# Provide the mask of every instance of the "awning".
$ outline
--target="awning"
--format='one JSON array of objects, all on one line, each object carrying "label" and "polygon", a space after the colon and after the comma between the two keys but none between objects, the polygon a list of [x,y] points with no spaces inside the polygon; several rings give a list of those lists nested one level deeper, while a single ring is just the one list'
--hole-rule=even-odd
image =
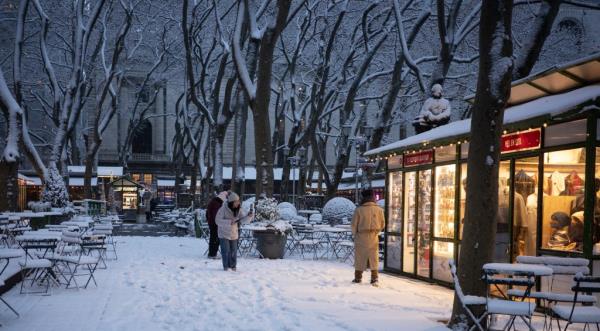
[{"label": "awning", "polygon": [[[98,177],[119,177],[123,176],[123,167],[117,166],[98,166],[95,172]],[[69,174],[79,174],[81,175],[85,173],[85,166],[68,166],[68,170]]]}]

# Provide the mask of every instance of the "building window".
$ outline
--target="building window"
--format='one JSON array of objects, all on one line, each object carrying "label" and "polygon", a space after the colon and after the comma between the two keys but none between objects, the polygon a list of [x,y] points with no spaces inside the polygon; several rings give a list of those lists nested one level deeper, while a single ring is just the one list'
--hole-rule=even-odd
[{"label": "building window", "polygon": [[454,259],[454,243],[437,241],[434,244],[433,267],[433,278],[439,280],[447,282],[452,282],[452,277],[449,268],[449,260]]},{"label": "building window", "polygon": [[151,184],[152,182],[153,177],[152,174],[144,174],[143,178],[143,182],[147,184]]},{"label": "building window", "polygon": [[132,174],[132,180],[136,182],[140,182],[141,178],[141,174],[137,173],[133,173],[135,174]]},{"label": "building window", "polygon": [[133,135],[132,144],[132,153],[141,154],[152,154],[152,125],[149,120],[145,120],[139,124],[135,131]]},{"label": "building window", "polygon": [[442,147],[436,148],[435,153],[435,162],[451,161],[456,159],[456,147],[454,146],[446,146]]},{"label": "building window", "polygon": [[389,235],[387,236],[386,257],[386,266],[393,269],[400,270],[401,268],[401,236]]},{"label": "building window", "polygon": [[543,185],[544,191],[542,211],[542,248],[556,250],[582,252],[583,238],[585,165],[585,152],[583,148],[544,153],[544,166]]},{"label": "building window", "polygon": [[459,239],[463,240],[462,239],[462,233],[464,225],[464,219],[466,203],[466,198],[467,176],[467,164],[462,162],[461,167],[460,192],[460,196],[459,217],[460,220],[459,225]]},{"label": "building window", "polygon": [[404,229],[403,233],[404,237],[403,244],[403,271],[407,273],[413,273],[414,271],[415,238],[416,214],[416,176],[417,172],[406,172],[404,196],[405,201],[404,218]]}]

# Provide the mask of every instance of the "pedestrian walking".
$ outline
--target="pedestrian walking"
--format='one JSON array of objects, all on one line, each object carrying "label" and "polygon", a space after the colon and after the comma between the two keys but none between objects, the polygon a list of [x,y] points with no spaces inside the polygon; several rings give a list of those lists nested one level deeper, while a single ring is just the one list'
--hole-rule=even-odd
[{"label": "pedestrian walking", "polygon": [[225,271],[230,270],[236,271],[238,242],[239,234],[239,224],[249,222],[253,219],[253,212],[251,209],[247,215],[241,209],[241,204],[239,196],[233,192],[229,192],[227,199],[227,203],[223,204],[217,213],[215,220],[218,227],[218,234],[220,245],[223,267]]},{"label": "pedestrian walking", "polygon": [[378,287],[379,247],[379,233],[384,229],[384,213],[382,208],[377,205],[374,199],[374,195],[371,189],[362,190],[362,198],[361,205],[355,210],[352,221],[352,231],[354,239],[355,255],[355,275],[353,283],[361,283],[363,271],[367,269],[371,269],[371,284]]},{"label": "pedestrian walking", "polygon": [[215,220],[217,213],[227,199],[228,191],[222,191],[216,196],[211,199],[207,207],[206,214],[207,221],[209,228],[209,243],[208,258],[213,259],[218,259],[217,254],[219,247],[218,227]]}]

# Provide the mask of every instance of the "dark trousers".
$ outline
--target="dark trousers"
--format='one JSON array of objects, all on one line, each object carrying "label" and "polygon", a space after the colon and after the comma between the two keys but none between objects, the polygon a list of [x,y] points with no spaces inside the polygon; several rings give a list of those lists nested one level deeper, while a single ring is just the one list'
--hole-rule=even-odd
[{"label": "dark trousers", "polygon": [[216,257],[219,247],[218,228],[216,224],[210,224],[209,222],[209,244],[208,257]]},{"label": "dark trousers", "polygon": [[220,243],[223,266],[225,270],[229,268],[236,268],[237,256],[238,240],[219,239]]}]

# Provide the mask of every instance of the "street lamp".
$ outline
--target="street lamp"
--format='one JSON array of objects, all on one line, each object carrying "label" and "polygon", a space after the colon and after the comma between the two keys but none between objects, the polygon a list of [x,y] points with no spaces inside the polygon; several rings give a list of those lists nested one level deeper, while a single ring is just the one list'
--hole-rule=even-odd
[{"label": "street lamp", "polygon": [[[373,132],[373,128],[363,123],[363,135],[360,135],[347,138],[354,145],[355,151],[355,168],[354,172],[355,184],[355,204],[359,205],[358,175],[358,168],[366,162],[360,159],[360,150],[362,146],[368,142]],[[348,135],[352,129],[352,125],[342,125],[342,133]]]},{"label": "street lamp", "polygon": [[298,149],[297,154],[298,155],[290,156],[289,157],[291,149],[287,145],[284,149],[284,154],[287,158],[290,163],[292,171],[293,187],[292,198],[292,202],[295,207],[296,205],[295,201],[296,195],[296,170],[300,165],[306,153],[306,148],[302,147]]}]

